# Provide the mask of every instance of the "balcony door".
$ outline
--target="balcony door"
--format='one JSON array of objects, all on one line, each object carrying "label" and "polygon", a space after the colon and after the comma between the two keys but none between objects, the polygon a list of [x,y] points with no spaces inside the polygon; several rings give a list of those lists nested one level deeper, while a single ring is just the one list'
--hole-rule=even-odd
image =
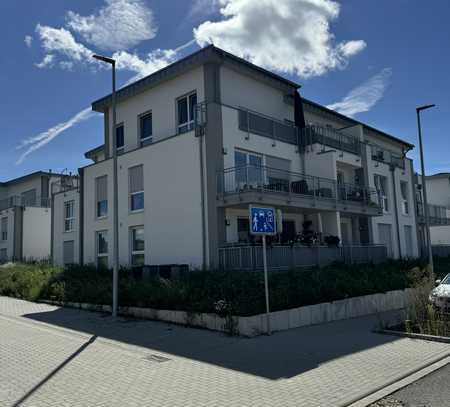
[{"label": "balcony door", "polygon": [[240,189],[248,189],[261,187],[263,182],[263,159],[262,155],[239,150],[235,150],[235,162],[236,186]]}]

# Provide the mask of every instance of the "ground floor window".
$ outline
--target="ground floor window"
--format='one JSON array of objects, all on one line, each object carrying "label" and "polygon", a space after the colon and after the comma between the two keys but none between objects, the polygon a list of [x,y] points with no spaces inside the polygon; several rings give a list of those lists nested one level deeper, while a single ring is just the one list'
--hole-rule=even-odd
[{"label": "ground floor window", "polygon": [[97,255],[97,267],[102,268],[108,268],[108,248],[107,231],[98,231],[96,233]]},{"label": "ground floor window", "polygon": [[7,250],[6,248],[2,248],[1,250],[0,248],[0,263],[2,263],[6,262],[8,258],[7,257]]},{"label": "ground floor window", "polygon": [[144,228],[141,226],[131,228],[130,232],[131,244],[131,264],[134,266],[143,266],[145,263],[145,243]]}]

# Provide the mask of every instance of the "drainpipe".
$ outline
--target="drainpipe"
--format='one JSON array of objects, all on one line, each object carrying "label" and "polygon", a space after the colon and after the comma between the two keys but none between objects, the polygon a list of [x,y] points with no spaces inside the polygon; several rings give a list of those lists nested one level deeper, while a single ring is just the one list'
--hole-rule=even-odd
[{"label": "drainpipe", "polygon": [[52,190],[51,192],[51,239],[50,256],[50,260],[52,265],[54,265],[54,195]]},{"label": "drainpipe", "polygon": [[390,169],[392,177],[393,192],[394,198],[394,202],[395,218],[398,242],[398,248],[399,258],[400,258],[404,257],[402,255],[400,237],[400,227],[399,222],[398,207],[397,196],[395,178],[395,166],[391,165],[390,164]]},{"label": "drainpipe", "polygon": [[204,128],[198,128],[196,134],[197,138],[198,136],[199,144],[200,171],[201,207],[202,217],[201,215],[202,229],[202,269],[205,270],[206,268],[206,251],[207,249],[206,244],[206,222],[205,218],[206,214],[205,195],[205,185],[204,178],[205,180],[204,171],[204,157],[203,144]]}]

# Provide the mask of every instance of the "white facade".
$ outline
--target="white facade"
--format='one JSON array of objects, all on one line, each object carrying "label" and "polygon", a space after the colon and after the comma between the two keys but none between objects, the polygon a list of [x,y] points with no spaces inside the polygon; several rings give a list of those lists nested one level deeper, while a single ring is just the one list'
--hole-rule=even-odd
[{"label": "white facade", "polygon": [[[391,242],[389,249],[391,257],[413,257],[418,255],[411,161],[402,158],[406,150],[413,146],[307,101],[303,105],[306,124],[320,126],[345,136],[358,147],[358,151],[331,147],[325,142],[298,143],[261,134],[252,130],[253,120],[260,118],[261,132],[274,130],[276,126],[287,126],[290,133],[297,116],[295,100],[296,85],[250,65],[213,47],[209,47],[178,63],[152,75],[144,81],[118,92],[117,125],[123,127],[123,141],[118,158],[119,256],[121,265],[130,265],[134,248],[132,230],[143,229],[144,242],[138,241],[146,264],[187,264],[192,268],[217,265],[218,246],[242,242],[249,201],[274,205],[283,210],[283,218],[291,233],[301,233],[304,220],[309,220],[321,239],[327,235],[336,236],[345,244],[386,244],[386,237]],[[93,108],[105,114],[105,147],[86,153],[95,163],[81,170],[82,189],[73,196],[55,196],[54,241],[54,261],[59,264],[63,263],[63,242],[68,239],[81,241],[75,250],[81,262],[112,266],[113,200],[113,125],[110,99],[105,98],[93,103]],[[235,174],[243,159],[265,168],[263,177],[269,177],[270,171],[280,172],[281,186],[286,180],[290,192],[292,180],[299,178],[295,188],[306,188],[315,199],[309,203],[291,201],[291,194],[286,198],[281,195],[273,201],[265,201],[266,197],[245,198],[221,196],[220,186],[228,172]],[[179,119],[185,113],[178,100],[186,95],[188,104],[195,92],[198,120],[198,128],[190,127],[180,135]],[[139,211],[131,211],[131,189],[130,168],[142,165],[142,189],[139,196],[145,203]],[[63,210],[65,199],[75,199],[77,220],[82,215],[80,229],[65,234]],[[385,176],[388,207],[384,213],[379,212],[375,175]],[[403,165],[393,165],[391,160],[373,159],[372,151],[375,145],[392,152]],[[142,118],[151,114],[151,130],[142,143],[143,125]],[[100,189],[98,178],[106,176],[106,190]],[[238,174],[230,177],[236,191]],[[245,192],[256,193],[251,188]],[[353,200],[348,200],[349,190]],[[405,192],[407,205],[401,191]]]}]

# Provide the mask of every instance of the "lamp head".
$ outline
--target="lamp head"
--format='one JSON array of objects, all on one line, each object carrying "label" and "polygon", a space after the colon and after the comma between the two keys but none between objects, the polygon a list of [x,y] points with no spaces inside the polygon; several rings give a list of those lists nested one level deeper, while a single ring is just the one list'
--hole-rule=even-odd
[{"label": "lamp head", "polygon": [[115,65],[116,61],[114,59],[104,56],[95,54],[91,56],[93,57],[93,58],[100,61],[111,64],[111,65]]}]

